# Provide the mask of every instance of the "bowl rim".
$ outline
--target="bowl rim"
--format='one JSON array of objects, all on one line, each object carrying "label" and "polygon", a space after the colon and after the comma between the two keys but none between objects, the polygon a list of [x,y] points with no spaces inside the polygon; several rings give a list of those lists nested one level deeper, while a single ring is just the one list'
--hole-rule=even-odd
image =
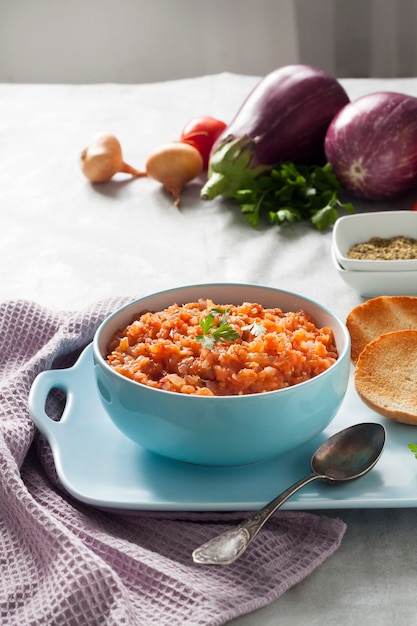
[{"label": "bowl rim", "polygon": [[[351,259],[346,256],[347,250],[356,243],[369,240],[372,236],[389,237],[398,235],[407,236],[407,233],[392,232],[387,226],[393,224],[396,228],[401,222],[402,217],[407,223],[415,222],[416,233],[409,235],[417,239],[417,211],[408,210],[370,211],[342,216],[337,219],[333,228],[332,239],[334,254],[339,263],[345,270],[360,271],[417,271],[417,259],[395,259],[389,260]],[[375,227],[364,235],[359,231],[361,222],[367,224],[375,223]],[[342,245],[342,236],[347,233],[347,244]],[[353,230],[356,224],[357,231]]]},{"label": "bowl rim", "polygon": [[[240,282],[213,282],[209,283],[194,283],[160,290],[132,300],[118,308],[101,322],[94,334],[93,341],[93,350],[94,360],[112,377],[135,389],[139,386],[144,392],[169,395],[173,398],[192,399],[192,401],[219,402],[226,399],[235,403],[245,401],[254,401],[258,398],[278,394],[282,395],[291,392],[296,388],[300,388],[313,383],[317,379],[327,375],[341,362],[346,358],[350,360],[350,337],[348,329],[340,317],[324,305],[311,298],[292,291],[260,284]],[[163,297],[190,289],[208,289],[216,287],[245,288],[254,288],[291,296],[299,299],[319,309],[328,316],[338,325],[338,329],[343,337],[343,348],[339,351],[337,361],[326,370],[318,375],[312,378],[292,386],[260,393],[236,395],[208,396],[190,394],[190,395],[151,387],[132,380],[114,370],[105,360],[100,345],[101,337],[107,326],[130,309],[134,309],[138,304],[156,296]]]}]

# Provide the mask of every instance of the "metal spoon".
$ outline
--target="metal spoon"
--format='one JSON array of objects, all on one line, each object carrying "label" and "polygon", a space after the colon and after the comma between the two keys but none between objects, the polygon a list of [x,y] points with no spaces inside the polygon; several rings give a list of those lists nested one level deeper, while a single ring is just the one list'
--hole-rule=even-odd
[{"label": "metal spoon", "polygon": [[300,480],[290,487],[259,511],[238,525],[235,529],[229,530],[215,537],[196,549],[192,552],[193,562],[200,564],[227,565],[232,563],[241,556],[266,522],[276,510],[284,504],[292,495],[311,482],[318,479],[334,484],[359,478],[372,469],[380,457],[385,444],[385,428],[379,423],[363,423],[351,426],[333,435],[321,444],[312,457],[311,462],[312,474]]}]

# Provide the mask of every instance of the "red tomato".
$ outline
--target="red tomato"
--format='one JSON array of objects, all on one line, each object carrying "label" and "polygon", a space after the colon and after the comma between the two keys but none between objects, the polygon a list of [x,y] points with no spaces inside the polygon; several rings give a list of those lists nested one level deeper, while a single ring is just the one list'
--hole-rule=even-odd
[{"label": "red tomato", "polygon": [[212,146],[216,140],[227,126],[223,121],[208,116],[193,118],[184,128],[181,134],[180,141],[191,145],[199,151],[203,159],[204,168],[208,168],[209,157]]}]

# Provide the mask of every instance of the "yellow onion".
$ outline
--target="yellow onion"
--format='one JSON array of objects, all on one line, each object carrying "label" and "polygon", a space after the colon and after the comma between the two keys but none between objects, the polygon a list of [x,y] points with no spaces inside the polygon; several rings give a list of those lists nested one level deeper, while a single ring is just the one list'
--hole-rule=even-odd
[{"label": "yellow onion", "polygon": [[134,178],[146,176],[146,172],[140,171],[127,164],[123,159],[122,151],[120,143],[114,135],[107,133],[101,133],[92,138],[88,145],[82,152],[80,158],[80,166],[82,171],[88,180],[93,183],[102,183],[111,179],[115,174],[120,172],[130,174]]}]

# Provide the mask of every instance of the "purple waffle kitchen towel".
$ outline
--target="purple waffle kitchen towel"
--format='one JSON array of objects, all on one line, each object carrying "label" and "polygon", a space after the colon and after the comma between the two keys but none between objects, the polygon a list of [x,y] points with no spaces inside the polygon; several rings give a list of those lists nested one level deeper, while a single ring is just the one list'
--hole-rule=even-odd
[{"label": "purple waffle kitchen towel", "polygon": [[303,512],[281,511],[272,518],[250,549],[232,565],[225,567],[193,565],[190,551],[215,534],[235,524],[241,513],[140,514],[102,512],[75,500],[60,485],[49,446],[36,430],[28,412],[27,400],[32,381],[41,370],[72,365],[82,348],[90,342],[99,323],[125,300],[113,299],[98,303],[78,313],[58,313],[26,301],[11,301],[0,304],[0,537],[0,623],[4,626],[46,625],[97,626],[101,625],[174,626],[214,626],[270,603],[308,575],[339,547],[346,525],[340,520]]}]

